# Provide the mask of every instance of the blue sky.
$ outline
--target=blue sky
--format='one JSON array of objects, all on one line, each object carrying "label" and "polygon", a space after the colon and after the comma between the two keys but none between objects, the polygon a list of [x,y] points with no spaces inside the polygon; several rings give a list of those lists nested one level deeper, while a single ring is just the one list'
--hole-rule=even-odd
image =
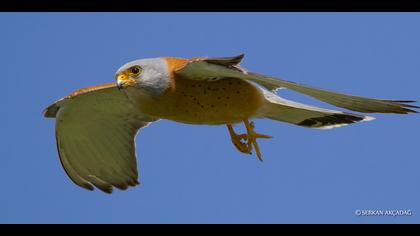
[{"label": "blue sky", "polygon": [[[99,191],[89,192],[74,185],[66,175],[60,164],[56,150],[53,119],[43,119],[42,112],[47,105],[78,88],[112,82],[116,71],[122,64],[135,59],[165,56],[189,57],[202,56],[230,56],[243,52],[247,55],[242,65],[250,70],[310,85],[354,94],[387,99],[407,99],[420,100],[420,14],[416,13],[202,13],[29,13],[0,13],[0,60],[3,88],[1,94],[2,113],[0,180],[2,189],[0,199],[0,223],[420,223],[420,196],[419,115],[374,115],[378,120],[327,131],[307,129],[267,120],[256,120],[256,130],[273,135],[273,139],[260,141],[265,163],[235,151],[224,126],[193,126],[162,120],[141,131],[136,140],[141,186],[107,195]],[[358,210],[410,210],[415,214],[410,217],[359,217],[354,214]],[[329,108],[332,106],[283,90],[279,93],[288,98]]]}]

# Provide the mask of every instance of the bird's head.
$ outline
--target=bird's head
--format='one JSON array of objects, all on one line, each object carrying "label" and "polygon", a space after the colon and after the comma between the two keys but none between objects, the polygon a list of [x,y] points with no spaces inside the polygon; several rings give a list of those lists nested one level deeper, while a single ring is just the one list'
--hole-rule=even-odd
[{"label": "bird's head", "polygon": [[155,58],[151,59],[144,59],[132,61],[124,65],[118,69],[115,76],[117,86],[120,90],[122,89],[133,88],[145,89],[152,92],[161,92],[168,88],[170,84],[168,69],[166,62],[160,58]]},{"label": "bird's head", "polygon": [[130,67],[122,69],[119,70],[116,75],[117,87],[120,89],[136,85],[142,73],[143,69],[138,65],[134,65]]}]

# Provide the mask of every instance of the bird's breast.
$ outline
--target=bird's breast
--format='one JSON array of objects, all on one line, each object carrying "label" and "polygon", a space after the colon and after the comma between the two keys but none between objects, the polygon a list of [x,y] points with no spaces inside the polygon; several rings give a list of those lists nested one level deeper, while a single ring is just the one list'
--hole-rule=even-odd
[{"label": "bird's breast", "polygon": [[176,121],[184,123],[197,124],[216,124],[237,123],[254,116],[258,108],[262,105],[263,97],[259,88],[249,82],[238,79],[232,78],[221,79],[216,81],[205,81],[176,78],[173,86],[161,95],[145,101],[139,102],[142,112],[157,117]]}]

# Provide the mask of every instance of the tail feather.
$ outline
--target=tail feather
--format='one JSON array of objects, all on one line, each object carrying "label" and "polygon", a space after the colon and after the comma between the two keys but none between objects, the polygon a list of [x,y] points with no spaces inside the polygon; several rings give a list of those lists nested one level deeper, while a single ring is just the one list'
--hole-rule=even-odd
[{"label": "tail feather", "polygon": [[343,126],[363,121],[369,121],[375,119],[372,117],[366,116],[319,108],[287,100],[280,97],[268,91],[264,91],[264,94],[266,102],[260,113],[263,117],[304,127],[324,129],[329,129]]}]

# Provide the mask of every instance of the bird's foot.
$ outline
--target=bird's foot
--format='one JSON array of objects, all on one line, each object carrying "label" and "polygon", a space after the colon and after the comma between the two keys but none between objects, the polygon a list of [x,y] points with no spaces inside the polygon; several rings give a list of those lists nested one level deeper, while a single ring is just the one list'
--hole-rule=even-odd
[{"label": "bird's foot", "polygon": [[[244,120],[244,123],[247,130],[247,134],[239,134],[239,135],[234,132],[232,125],[227,125],[231,138],[232,142],[239,151],[243,153],[252,154],[252,152],[253,146],[259,160],[262,161],[262,157],[257,141],[258,138],[272,138],[272,136],[263,134],[256,133],[254,130],[255,127],[253,122],[249,122],[248,120]],[[246,143],[242,142],[242,140],[246,141]]]},{"label": "bird's foot", "polygon": [[243,153],[249,154],[253,154],[251,152],[252,146],[251,149],[250,149],[247,144],[248,143],[242,142],[242,140],[247,141],[247,134],[236,134],[231,124],[229,124],[227,125],[231,139],[232,142],[237,149],[238,150]]},{"label": "bird's foot", "polygon": [[253,122],[249,122],[249,120],[244,120],[244,123],[247,130],[247,138],[248,142],[247,145],[252,151],[252,145],[254,148],[256,153],[259,160],[262,161],[262,157],[259,146],[257,142],[257,139],[260,138],[271,138],[273,137],[269,135],[256,133],[254,130],[255,126]]}]

